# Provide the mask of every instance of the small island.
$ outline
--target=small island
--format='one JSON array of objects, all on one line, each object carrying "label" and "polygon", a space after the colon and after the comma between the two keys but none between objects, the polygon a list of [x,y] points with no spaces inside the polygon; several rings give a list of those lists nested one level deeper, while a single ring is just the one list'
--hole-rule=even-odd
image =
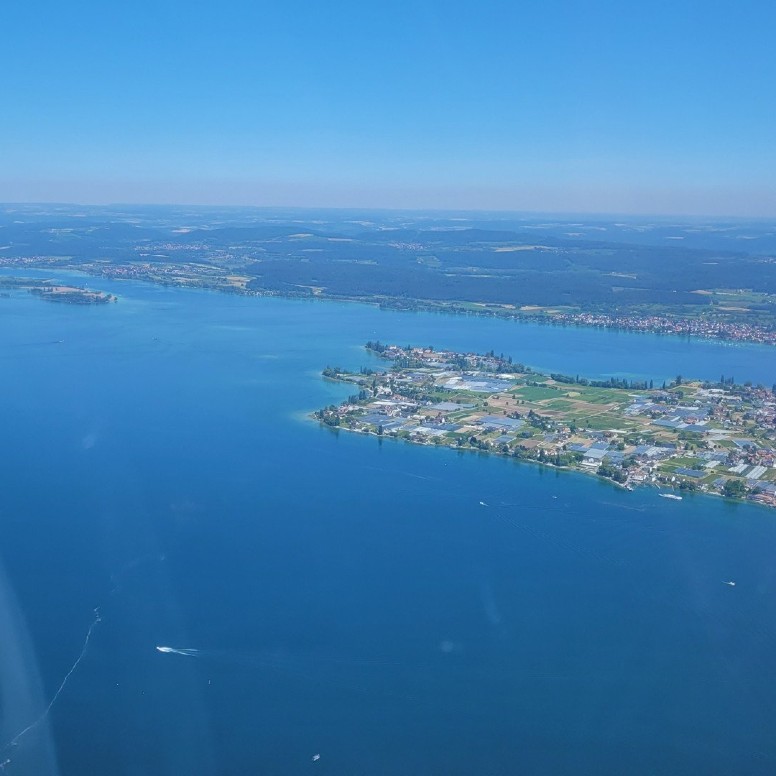
[{"label": "small island", "polygon": [[697,491],[753,501],[776,508],[776,388],[735,383],[735,377],[722,375],[717,383],[683,379],[681,375],[662,385],[618,378],[590,380],[578,375],[542,374],[501,354],[462,353],[425,347],[386,345],[379,342],[366,342],[367,351],[381,360],[354,373],[331,365],[322,371],[324,378],[351,383],[359,390],[340,405],[331,405],[314,413],[328,427],[401,439],[414,443],[481,451],[594,474],[628,489],[647,484],[672,490],[664,496],[679,499],[678,493]]},{"label": "small island", "polygon": [[25,278],[1,278],[0,287],[10,289],[25,290],[45,301],[60,303],[82,305],[97,305],[118,302],[118,297],[112,294],[100,291],[87,289],[82,287],[64,285],[48,280],[43,281]]}]

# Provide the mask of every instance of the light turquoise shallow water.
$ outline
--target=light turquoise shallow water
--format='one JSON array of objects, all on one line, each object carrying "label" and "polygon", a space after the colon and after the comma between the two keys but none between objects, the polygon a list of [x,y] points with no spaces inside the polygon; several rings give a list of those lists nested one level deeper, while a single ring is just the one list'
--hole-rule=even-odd
[{"label": "light turquoise shallow water", "polygon": [[[391,313],[360,305],[244,299],[135,284],[94,284],[122,295],[118,306],[65,308],[18,295],[0,301],[2,528],[2,685],[6,741],[41,713],[80,653],[97,605],[102,613],[81,660],[45,720],[5,752],[8,773],[227,774],[330,774],[772,773],[776,767],[776,595],[776,514],[699,495],[672,503],[649,491],[626,493],[590,478],[470,453],[430,449],[327,431],[304,419],[304,412],[343,397],[349,390],[318,378],[323,365],[367,363],[361,344],[369,338],[507,353],[533,366],[594,377],[612,374],[661,379],[679,374],[715,378],[722,373],[771,385],[776,379],[776,358],[765,348],[424,314]],[[196,652],[159,653],[157,644]]]}]

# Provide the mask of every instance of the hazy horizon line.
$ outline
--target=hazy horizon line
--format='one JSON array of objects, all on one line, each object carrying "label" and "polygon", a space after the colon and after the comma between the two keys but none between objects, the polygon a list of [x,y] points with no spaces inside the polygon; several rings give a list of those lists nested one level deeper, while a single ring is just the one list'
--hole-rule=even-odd
[{"label": "hazy horizon line", "polygon": [[16,201],[0,201],[1,208],[28,207],[110,208],[179,208],[272,211],[330,211],[363,213],[456,214],[531,217],[572,217],[634,219],[655,219],[722,220],[735,221],[776,221],[776,215],[746,215],[669,212],[632,212],[596,210],[561,210],[460,207],[418,207],[331,205],[250,204],[187,202],[120,202],[90,202],[46,200],[20,200]]}]

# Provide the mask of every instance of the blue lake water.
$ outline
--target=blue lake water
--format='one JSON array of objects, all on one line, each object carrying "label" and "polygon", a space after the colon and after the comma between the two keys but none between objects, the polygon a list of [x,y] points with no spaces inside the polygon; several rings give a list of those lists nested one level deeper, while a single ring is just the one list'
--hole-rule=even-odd
[{"label": "blue lake water", "polygon": [[[776,379],[774,350],[761,347],[427,314],[392,313],[361,305],[239,298],[132,283],[94,283],[121,296],[119,305],[84,308],[47,304],[21,293],[0,301],[2,528],[0,588],[2,744],[39,718],[79,656],[83,655],[42,722],[0,752],[8,773],[253,774],[773,773],[776,768],[776,563],[776,512],[699,496],[672,503],[647,490],[627,494],[592,478],[470,453],[425,448],[321,429],[304,413],[344,397],[349,389],[319,379],[324,365],[358,366],[370,361],[360,346],[368,339],[507,353],[532,366],[590,376],[621,375],[662,380],[680,374],[715,379],[722,373],[771,385]],[[101,617],[83,648],[97,606]],[[186,653],[159,653],[158,644]]]}]

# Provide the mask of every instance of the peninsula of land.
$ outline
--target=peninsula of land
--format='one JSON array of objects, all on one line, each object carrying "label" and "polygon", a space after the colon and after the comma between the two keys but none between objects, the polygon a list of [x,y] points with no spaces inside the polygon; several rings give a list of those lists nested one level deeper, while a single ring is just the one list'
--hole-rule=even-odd
[{"label": "peninsula of land", "polygon": [[631,490],[640,484],[668,488],[675,499],[682,492],[697,491],[750,500],[776,508],[776,389],[744,383],[723,375],[717,383],[688,380],[679,375],[667,385],[619,379],[589,380],[578,375],[542,374],[493,352],[479,354],[368,342],[365,347],[382,361],[354,372],[329,366],[322,372],[325,378],[351,383],[359,390],[338,406],[332,405],[315,413],[320,422],[330,427],[402,439],[415,443],[482,451],[598,475]]},{"label": "peninsula of land", "polygon": [[60,284],[50,280],[41,280],[25,278],[7,278],[0,278],[0,288],[20,290],[25,290],[30,293],[45,301],[60,303],[82,305],[99,305],[118,301],[118,297],[112,294],[96,290],[92,290],[80,287]]}]

